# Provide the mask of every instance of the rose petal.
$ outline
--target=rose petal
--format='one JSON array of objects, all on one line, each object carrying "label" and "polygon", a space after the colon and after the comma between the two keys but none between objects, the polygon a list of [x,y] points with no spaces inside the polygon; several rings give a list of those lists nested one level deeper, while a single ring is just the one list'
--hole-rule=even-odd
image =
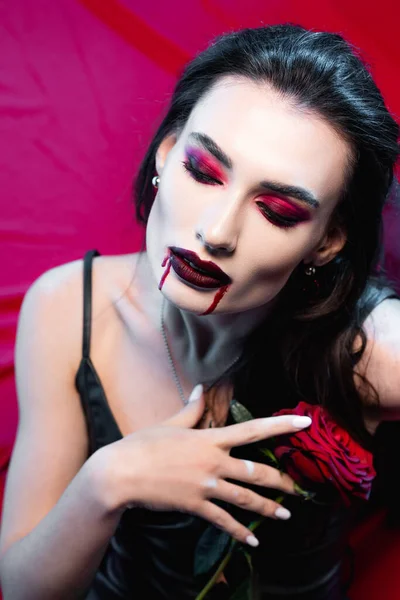
[{"label": "rose petal", "polygon": [[293,472],[297,474],[297,478],[302,477],[318,483],[326,482],[336,487],[345,503],[349,503],[349,495],[367,499],[370,494],[372,482],[376,474],[373,464],[373,455],[351,438],[350,434],[333,420],[327,410],[321,406],[308,404],[302,401],[293,409],[284,409],[274,414],[293,414],[310,416],[312,420],[310,427],[290,436],[285,436],[285,440],[279,439],[275,451],[277,457],[287,462]]}]

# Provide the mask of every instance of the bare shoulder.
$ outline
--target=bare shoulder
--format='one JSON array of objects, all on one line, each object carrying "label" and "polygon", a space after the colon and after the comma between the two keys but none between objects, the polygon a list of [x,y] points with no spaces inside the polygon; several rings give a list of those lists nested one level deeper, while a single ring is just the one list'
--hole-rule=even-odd
[{"label": "bare shoulder", "polygon": [[[19,404],[23,416],[28,411],[37,409],[39,402],[46,402],[49,396],[42,387],[46,379],[42,374],[52,372],[51,382],[53,386],[75,393],[75,378],[82,356],[83,320],[83,260],[77,260],[54,268],[41,275],[32,285],[25,296],[19,318],[16,343],[16,378]],[[117,301],[129,287],[137,254],[136,255],[100,256],[94,259],[92,270],[92,321],[95,322],[96,352],[108,354],[107,343],[110,339],[118,321],[115,309]],[[42,390],[43,394],[38,394],[36,402],[32,403],[32,389]],[[60,402],[63,395],[59,393]]]},{"label": "bare shoulder", "polygon": [[364,328],[367,338],[367,345],[363,356],[357,367],[357,372],[362,374],[375,389],[379,396],[383,419],[400,419],[400,301],[396,299],[387,299],[374,308],[364,323]]},{"label": "bare shoulder", "polygon": [[[83,318],[83,260],[78,260],[49,270],[39,277],[31,286],[25,296],[19,317],[15,353],[16,378],[20,416],[19,429],[26,421],[36,420],[36,415],[45,415],[46,419],[59,410],[63,410],[65,415],[75,413],[75,421],[82,416],[75,390],[75,378],[82,356]],[[123,293],[123,285],[129,286],[129,263],[133,261],[133,256],[98,257],[93,261],[92,288],[92,315],[105,339],[115,323],[114,298]]]},{"label": "bare shoulder", "polygon": [[[74,381],[81,358],[83,321],[83,261],[79,260],[57,267],[45,273],[34,282],[25,296],[19,318],[15,358],[17,392],[19,409],[18,429],[8,473],[0,541],[0,555],[13,543],[32,530],[51,509],[88,458],[89,443],[86,423]],[[122,294],[124,284],[129,285],[131,257],[97,257],[93,266],[93,317],[97,317],[102,332],[113,327],[116,321],[113,311],[113,295]]]},{"label": "bare shoulder", "polygon": [[29,288],[24,298],[19,317],[17,336],[17,353],[20,340],[29,335],[44,337],[61,334],[65,343],[60,350],[63,354],[63,348],[69,346],[68,341],[73,338],[74,322],[77,323],[82,313],[82,303],[77,301],[82,297],[82,261],[75,261],[54,268],[41,275]]},{"label": "bare shoulder", "polygon": [[[31,286],[25,295],[20,314],[18,334],[23,329],[37,329],[37,324],[41,325],[40,331],[41,335],[51,335],[55,337],[60,333],[64,343],[59,345],[59,349],[62,354],[67,347],[70,353],[68,362],[76,367],[76,356],[80,356],[83,313],[83,260],[77,260],[53,268],[41,275]],[[138,254],[115,256],[100,256],[93,259],[92,276],[92,315],[96,319],[113,306],[113,302],[129,287],[129,282]]]}]

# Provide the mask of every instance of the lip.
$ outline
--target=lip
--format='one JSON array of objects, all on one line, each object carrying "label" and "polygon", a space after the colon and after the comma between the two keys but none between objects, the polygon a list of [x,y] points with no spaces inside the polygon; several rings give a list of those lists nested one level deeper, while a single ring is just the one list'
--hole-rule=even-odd
[{"label": "lip", "polygon": [[204,261],[200,259],[198,255],[194,252],[177,247],[169,247],[171,264],[172,267],[178,276],[189,283],[198,287],[209,289],[218,288],[232,283],[231,278],[221,269],[217,265],[211,261]]}]

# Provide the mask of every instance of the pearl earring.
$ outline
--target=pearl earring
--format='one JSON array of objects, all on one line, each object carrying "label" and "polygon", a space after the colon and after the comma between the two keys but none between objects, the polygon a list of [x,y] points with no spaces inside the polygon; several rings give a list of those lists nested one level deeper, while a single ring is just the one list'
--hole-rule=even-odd
[{"label": "pearl earring", "polygon": [[304,271],[306,276],[315,276],[316,272],[316,268],[314,266],[310,265],[306,267]]}]

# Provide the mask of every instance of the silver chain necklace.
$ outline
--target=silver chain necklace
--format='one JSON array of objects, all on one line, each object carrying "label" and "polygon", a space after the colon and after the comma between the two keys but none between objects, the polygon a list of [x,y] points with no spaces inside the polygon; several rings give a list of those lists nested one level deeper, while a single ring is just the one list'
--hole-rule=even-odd
[{"label": "silver chain necklace", "polygon": [[[185,406],[188,402],[188,399],[186,398],[181,384],[176,370],[172,355],[168,341],[165,328],[164,319],[164,309],[165,297],[163,297],[161,307],[161,330],[172,374],[182,402]],[[212,387],[217,381],[221,379],[223,374],[229,372],[238,361],[241,355],[240,353],[227,367],[222,375],[217,378],[209,387]]]}]

